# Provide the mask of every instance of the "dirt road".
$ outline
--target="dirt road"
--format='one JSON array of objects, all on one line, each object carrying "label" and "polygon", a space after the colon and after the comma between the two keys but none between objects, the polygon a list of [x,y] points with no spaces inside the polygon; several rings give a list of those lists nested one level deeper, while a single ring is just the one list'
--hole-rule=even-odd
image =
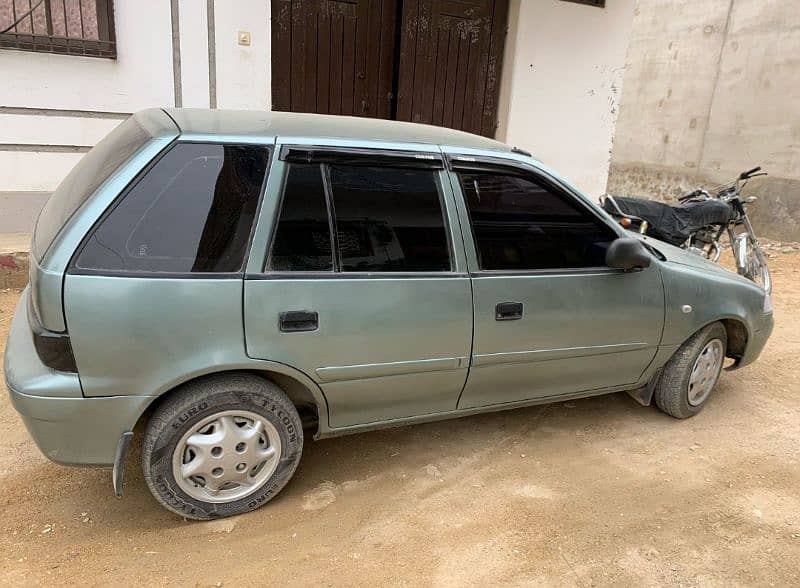
[{"label": "dirt road", "polygon": [[[0,394],[0,584],[15,586],[40,583],[194,585],[423,585],[450,586],[504,584],[519,585],[797,585],[800,581],[800,287],[800,254],[774,255],[776,330],[760,362],[739,372],[724,374],[710,405],[696,418],[680,422],[638,405],[622,394],[309,443],[295,478],[278,499],[266,507],[242,517],[207,523],[184,522],[161,509],[147,492],[137,464],[129,464],[126,498],[113,498],[109,471],[69,469],[48,462],[36,449],[4,393]],[[0,341],[4,342],[18,291],[0,292]]]}]

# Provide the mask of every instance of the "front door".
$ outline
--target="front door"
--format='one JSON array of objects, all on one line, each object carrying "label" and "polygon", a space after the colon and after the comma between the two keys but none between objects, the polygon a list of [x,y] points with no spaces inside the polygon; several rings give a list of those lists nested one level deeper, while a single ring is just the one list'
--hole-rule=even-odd
[{"label": "front door", "polygon": [[251,263],[245,283],[244,304],[247,353],[252,357],[281,362],[297,368],[319,384],[328,402],[330,426],[336,428],[454,410],[467,376],[472,329],[472,298],[463,252],[453,246],[462,240],[450,231],[454,202],[449,180],[442,168],[441,153],[412,157],[399,153],[341,153],[311,148],[277,148],[283,159],[276,159],[270,172],[267,201],[280,203],[275,210],[265,210],[258,229],[275,226],[270,245],[255,269]]},{"label": "front door", "polygon": [[635,383],[654,357],[662,332],[664,308],[663,289],[657,264],[645,270],[627,273],[604,266],[606,248],[618,235],[590,206],[551,180],[528,170],[477,166],[473,161],[456,173],[470,222],[476,268],[473,274],[475,325],[471,372],[458,408],[469,408],[524,400],[549,398]]}]

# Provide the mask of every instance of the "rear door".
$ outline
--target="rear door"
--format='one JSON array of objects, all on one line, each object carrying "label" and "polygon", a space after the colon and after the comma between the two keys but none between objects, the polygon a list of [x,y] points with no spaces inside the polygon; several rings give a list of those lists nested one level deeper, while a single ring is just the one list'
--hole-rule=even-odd
[{"label": "rear door", "polygon": [[282,362],[301,370],[320,385],[328,401],[330,427],[341,427],[454,410],[467,376],[472,329],[472,301],[461,236],[450,228],[455,215],[451,186],[443,168],[441,154],[412,151],[381,152],[296,145],[280,146],[269,177],[268,196],[259,224],[245,281],[244,306],[247,352],[252,357]]},{"label": "rear door", "polygon": [[475,325],[471,372],[458,408],[469,408],[526,400],[547,398],[636,383],[653,358],[661,337],[664,313],[663,287],[657,263],[641,271],[625,272],[605,266],[605,249],[619,234],[576,195],[553,179],[529,168],[470,159],[454,160],[455,179],[461,194],[469,240],[468,253],[472,262]]}]

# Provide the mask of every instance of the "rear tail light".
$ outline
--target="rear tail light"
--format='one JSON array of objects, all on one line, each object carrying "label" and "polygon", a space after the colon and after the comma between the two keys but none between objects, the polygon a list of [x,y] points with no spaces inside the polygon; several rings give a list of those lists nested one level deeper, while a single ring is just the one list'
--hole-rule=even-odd
[{"label": "rear tail light", "polygon": [[34,345],[38,355],[43,364],[56,371],[78,373],[68,333],[49,331],[42,326],[33,307],[32,301],[28,300],[28,318],[33,337]]}]

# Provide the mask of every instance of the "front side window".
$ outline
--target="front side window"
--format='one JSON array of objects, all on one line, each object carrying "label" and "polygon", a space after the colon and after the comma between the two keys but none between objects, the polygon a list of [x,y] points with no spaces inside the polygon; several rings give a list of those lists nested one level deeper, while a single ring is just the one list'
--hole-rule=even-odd
[{"label": "front side window", "polygon": [[75,263],[76,268],[87,270],[159,273],[187,273],[236,272],[241,270],[256,212],[269,154],[267,147],[234,145],[179,143],[157,161],[102,220],[85,243]]},{"label": "front side window", "polygon": [[[317,164],[290,164],[284,189],[281,210],[267,266],[273,271],[325,271],[356,272],[437,272],[451,270],[450,253],[440,192],[436,172],[425,169],[331,163]],[[330,229],[332,224],[335,229],[333,240]]]},{"label": "front side window", "polygon": [[480,171],[459,173],[460,183],[466,199],[481,270],[536,270],[599,267],[605,266],[605,253],[609,244],[616,238],[616,234],[570,197],[531,178],[518,175]]}]

